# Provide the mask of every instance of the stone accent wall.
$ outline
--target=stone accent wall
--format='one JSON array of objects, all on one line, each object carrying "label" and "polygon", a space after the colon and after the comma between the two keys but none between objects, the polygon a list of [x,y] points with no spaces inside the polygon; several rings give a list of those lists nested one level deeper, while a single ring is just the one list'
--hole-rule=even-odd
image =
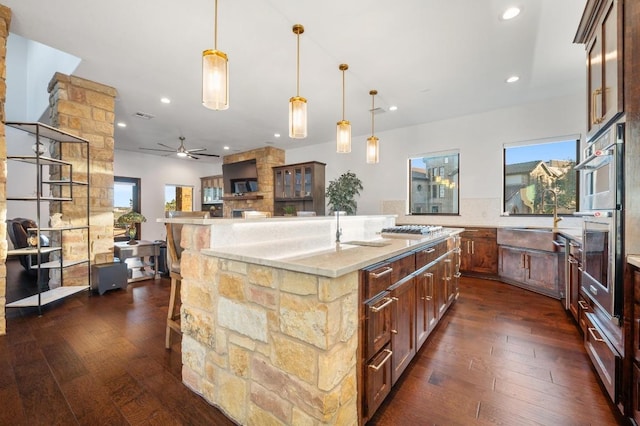
[{"label": "stone accent wall", "polygon": [[6,264],[7,250],[6,217],[7,210],[6,201],[6,174],[7,162],[6,158],[5,119],[6,79],[6,45],[11,19],[11,10],[0,4],[0,335],[6,334],[6,316],[5,312],[6,300]]},{"label": "stone accent wall", "polygon": [[285,151],[274,147],[266,147],[232,155],[224,156],[223,160],[223,164],[229,164],[243,161],[256,159],[259,191],[257,194],[263,196],[263,199],[249,200],[233,200],[225,199],[223,206],[223,213],[224,217],[231,218],[233,209],[251,209],[269,212],[273,215],[274,203],[274,189],[273,166],[285,165]]},{"label": "stone accent wall", "polygon": [[[86,256],[86,242],[90,239],[90,256],[92,263],[105,263],[113,260],[113,202],[114,120],[115,99],[117,92],[114,88],[77,77],[56,73],[49,84],[51,115],[51,125],[89,141],[90,161],[88,172],[86,168],[87,153],[78,149],[77,145],[65,144],[66,152],[61,153],[64,159],[73,163],[74,179],[90,181],[90,233],[76,231],[63,233],[64,242],[63,247],[65,260]],[[86,193],[82,189],[74,193],[74,202],[50,203],[51,214],[62,213],[62,220],[67,223],[81,223],[86,214]],[[82,284],[86,279],[86,273],[80,273],[72,268],[66,268],[64,279],[65,284]],[[54,286],[59,277],[54,276],[60,271],[51,270],[51,280]],[[60,242],[53,241],[54,246]],[[87,267],[81,265],[77,269]]]},{"label": "stone accent wall", "polygon": [[180,245],[186,248],[181,257],[182,283],[182,329],[183,383],[240,424],[255,425],[317,425],[326,424],[357,425],[357,380],[356,376],[358,333],[358,278],[357,271],[334,279],[203,255],[199,250],[209,247],[211,227],[184,224]]}]

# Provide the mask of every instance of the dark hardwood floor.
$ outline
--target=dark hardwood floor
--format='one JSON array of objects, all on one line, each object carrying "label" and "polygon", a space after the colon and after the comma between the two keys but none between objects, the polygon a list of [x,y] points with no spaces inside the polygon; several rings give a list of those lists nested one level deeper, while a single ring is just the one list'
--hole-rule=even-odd
[{"label": "dark hardwood floor", "polygon": [[[181,384],[179,337],[171,352],[164,349],[165,319],[169,296],[169,279],[134,283],[126,290],[114,290],[101,296],[80,294],[45,307],[40,318],[35,309],[7,309],[7,336],[0,336],[0,425],[174,425],[233,425],[221,413]],[[461,425],[479,424],[530,425],[615,425],[622,423],[603,394],[583,347],[579,332],[557,301],[497,282],[462,278],[460,298],[416,357],[370,424],[383,425]],[[11,302],[35,290],[35,283],[23,274],[17,261],[10,259],[7,263],[7,299]]]}]

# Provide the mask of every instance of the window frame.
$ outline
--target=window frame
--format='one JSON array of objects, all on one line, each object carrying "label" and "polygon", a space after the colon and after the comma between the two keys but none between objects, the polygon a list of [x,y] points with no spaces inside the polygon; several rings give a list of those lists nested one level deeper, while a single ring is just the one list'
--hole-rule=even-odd
[{"label": "window frame", "polygon": [[[408,202],[407,207],[408,215],[423,216],[423,215],[440,216],[460,216],[460,169],[461,153],[460,149],[451,149],[444,151],[430,152],[422,154],[411,155],[407,160],[408,168]],[[449,198],[451,205],[451,212],[442,212],[442,203],[433,203],[428,200],[447,200],[446,192],[448,187],[439,181],[446,177],[445,165],[424,165],[424,183],[414,182],[414,169],[411,162],[415,160],[445,157],[450,157],[455,156],[457,163],[451,172],[452,182],[455,186],[455,194]],[[414,211],[414,183],[417,189],[419,185],[423,188],[421,192],[427,193],[424,211]]]}]

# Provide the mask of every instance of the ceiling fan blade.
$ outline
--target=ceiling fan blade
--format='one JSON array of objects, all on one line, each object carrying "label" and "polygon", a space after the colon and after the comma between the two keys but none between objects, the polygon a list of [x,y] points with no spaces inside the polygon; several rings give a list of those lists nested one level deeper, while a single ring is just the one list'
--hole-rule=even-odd
[{"label": "ceiling fan blade", "polygon": [[168,152],[175,153],[175,150],[166,150],[162,149],[146,148],[141,147],[140,150],[144,150],[160,152]]},{"label": "ceiling fan blade", "polygon": [[171,149],[172,151],[176,151],[177,149],[170,146],[166,145],[162,143],[158,143],[158,145]]},{"label": "ceiling fan blade", "polygon": [[185,151],[192,153],[197,152],[204,151],[207,149],[205,148],[197,148],[193,149],[189,149]]},{"label": "ceiling fan blade", "polygon": [[188,153],[187,152],[187,157],[195,160],[199,160],[199,158],[195,156]]},{"label": "ceiling fan blade", "polygon": [[215,154],[199,153],[192,153],[195,155],[201,156],[216,157],[220,157],[220,155]]}]

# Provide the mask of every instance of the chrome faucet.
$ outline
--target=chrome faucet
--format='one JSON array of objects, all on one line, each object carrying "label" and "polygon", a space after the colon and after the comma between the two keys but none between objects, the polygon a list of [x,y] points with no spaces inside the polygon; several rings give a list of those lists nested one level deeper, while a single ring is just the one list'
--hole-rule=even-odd
[{"label": "chrome faucet", "polygon": [[558,222],[562,220],[562,218],[559,218],[557,212],[558,208],[558,204],[557,193],[555,190],[551,189],[545,189],[543,193],[544,196],[547,192],[551,192],[553,195],[553,230],[556,231],[558,230]]}]

